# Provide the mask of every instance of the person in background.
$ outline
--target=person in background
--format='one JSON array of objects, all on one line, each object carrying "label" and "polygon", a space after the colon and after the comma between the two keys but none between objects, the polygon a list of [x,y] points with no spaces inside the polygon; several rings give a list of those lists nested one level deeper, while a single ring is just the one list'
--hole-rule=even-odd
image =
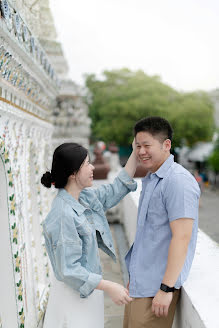
[{"label": "person in background", "polygon": [[174,162],[174,156],[170,154],[173,131],[168,121],[160,117],[148,117],[137,122],[134,128],[136,147],[136,154],[142,165],[148,170],[148,174],[142,180],[142,189],[139,202],[137,225],[135,240],[126,257],[126,263],[129,274],[129,294],[134,300],[125,307],[123,328],[171,328],[177,303],[180,293],[180,289],[187,278],[192,264],[196,245],[198,226],[198,214],[200,190],[195,178],[182,166]]},{"label": "person in background", "polygon": [[201,174],[200,174],[198,170],[195,170],[194,172],[194,176],[199,186],[201,191],[203,190],[203,178]]},{"label": "person in background", "polygon": [[88,188],[92,186],[94,166],[89,162],[88,150],[76,143],[63,143],[54,152],[51,172],[46,172],[41,179],[41,183],[49,189],[52,185],[59,190],[54,200],[50,211],[43,223],[43,232],[45,239],[45,244],[50,260],[54,274],[43,328],[60,328],[64,327],[91,328],[104,328],[104,307],[103,290],[109,295],[113,302],[119,305],[126,304],[132,300],[129,296],[128,290],[123,286],[114,282],[103,279],[102,274],[98,247],[115,260],[115,252],[112,238],[108,223],[104,212],[118,203],[127,193],[136,189],[136,183],[132,178],[135,174],[137,159],[134,151],[130,156],[125,167],[116,178],[112,184],[103,185],[96,189]]}]

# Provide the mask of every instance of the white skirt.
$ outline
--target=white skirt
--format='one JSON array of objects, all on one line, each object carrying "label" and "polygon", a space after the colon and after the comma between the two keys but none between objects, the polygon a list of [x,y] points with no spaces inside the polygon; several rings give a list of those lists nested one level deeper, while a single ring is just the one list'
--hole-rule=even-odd
[{"label": "white skirt", "polygon": [[50,289],[50,294],[47,308],[44,321],[43,328],[104,328],[104,296],[103,291],[96,290],[87,298],[80,298],[80,295],[70,287],[54,278]]}]

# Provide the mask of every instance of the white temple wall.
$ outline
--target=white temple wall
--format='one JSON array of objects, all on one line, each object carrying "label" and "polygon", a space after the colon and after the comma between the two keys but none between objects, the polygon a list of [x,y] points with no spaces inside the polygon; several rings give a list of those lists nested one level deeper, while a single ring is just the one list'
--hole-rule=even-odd
[{"label": "white temple wall", "polygon": [[7,182],[4,159],[0,155],[0,196],[1,212],[0,216],[1,220],[1,227],[0,250],[0,258],[1,268],[4,268],[4,270],[0,270],[0,281],[5,283],[1,285],[1,295],[4,295],[4,299],[2,296],[0,299],[1,317],[8,317],[8,327],[17,327],[17,316],[16,299],[14,291],[14,283],[12,258],[10,240],[10,230],[8,214],[8,207]]},{"label": "white temple wall", "polygon": [[51,155],[48,151],[50,149],[53,129],[52,125],[6,103],[0,101],[0,205],[1,227],[0,250],[0,260],[5,270],[1,270],[1,293],[5,296],[0,298],[0,314],[2,327],[35,328],[39,326],[46,307],[48,296],[49,272],[48,261],[43,244],[42,229],[40,224],[45,217],[49,210],[53,192],[41,186],[40,180],[41,176],[51,164]]},{"label": "white temple wall", "polygon": [[[64,77],[67,65],[58,66],[58,73],[50,58],[58,56],[59,62],[66,63],[60,51],[61,47],[58,43],[53,46],[53,39],[56,35],[53,23],[50,16],[48,0],[0,0],[0,7],[0,261],[1,265],[0,276],[0,328],[33,328],[42,327],[43,317],[46,309],[49,293],[49,264],[47,255],[45,250],[41,224],[50,209],[51,202],[56,192],[53,188],[47,189],[41,185],[40,180],[43,173],[51,168],[51,160],[54,142],[58,145],[63,142],[74,141],[74,135],[78,138],[78,142],[88,145],[88,140],[90,129],[90,120],[87,116],[87,108],[82,99],[82,91],[71,81],[64,81],[62,89],[59,74]],[[59,110],[61,121],[53,120],[52,115]],[[53,52],[57,48],[59,53]],[[61,89],[61,100],[59,99]]]}]

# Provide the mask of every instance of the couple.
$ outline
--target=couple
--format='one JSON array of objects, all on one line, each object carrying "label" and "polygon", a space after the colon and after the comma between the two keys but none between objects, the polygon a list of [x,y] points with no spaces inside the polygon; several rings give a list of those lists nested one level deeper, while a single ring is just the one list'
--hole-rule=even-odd
[{"label": "couple", "polygon": [[[119,305],[125,304],[125,310],[123,328],[171,328],[175,310],[181,287],[188,275],[192,262],[195,250],[198,226],[198,207],[200,192],[198,185],[193,176],[185,169],[174,161],[173,157],[170,153],[172,136],[172,129],[168,121],[160,117],[146,117],[135,124],[134,132],[133,150],[124,168],[112,184],[103,185],[96,189],[86,188],[92,186],[94,168],[90,162],[87,150],[78,144],[72,143],[61,144],[54,152],[51,172],[46,172],[41,179],[43,185],[50,188],[52,183],[59,191],[53,202],[51,210],[43,223],[43,228],[46,247],[52,266],[54,274],[47,310],[43,328],[104,328],[104,305],[103,292],[107,292],[113,302]],[[138,160],[148,169],[148,174],[142,180],[142,189],[139,201],[137,228],[135,241],[125,258],[129,275],[129,283],[127,288],[114,282],[103,279],[101,269],[98,247],[115,260],[115,252],[109,227],[104,212],[118,203],[128,192],[136,190],[136,183],[133,179]]]}]

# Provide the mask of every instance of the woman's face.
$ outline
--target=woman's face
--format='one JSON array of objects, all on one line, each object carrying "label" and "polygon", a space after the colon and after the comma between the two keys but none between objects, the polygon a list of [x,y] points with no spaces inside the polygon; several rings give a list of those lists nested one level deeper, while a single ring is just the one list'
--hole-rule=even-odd
[{"label": "woman's face", "polygon": [[87,156],[80,169],[76,174],[76,182],[78,186],[81,190],[87,187],[91,187],[93,183],[93,173],[94,167],[89,161],[89,157]]}]

